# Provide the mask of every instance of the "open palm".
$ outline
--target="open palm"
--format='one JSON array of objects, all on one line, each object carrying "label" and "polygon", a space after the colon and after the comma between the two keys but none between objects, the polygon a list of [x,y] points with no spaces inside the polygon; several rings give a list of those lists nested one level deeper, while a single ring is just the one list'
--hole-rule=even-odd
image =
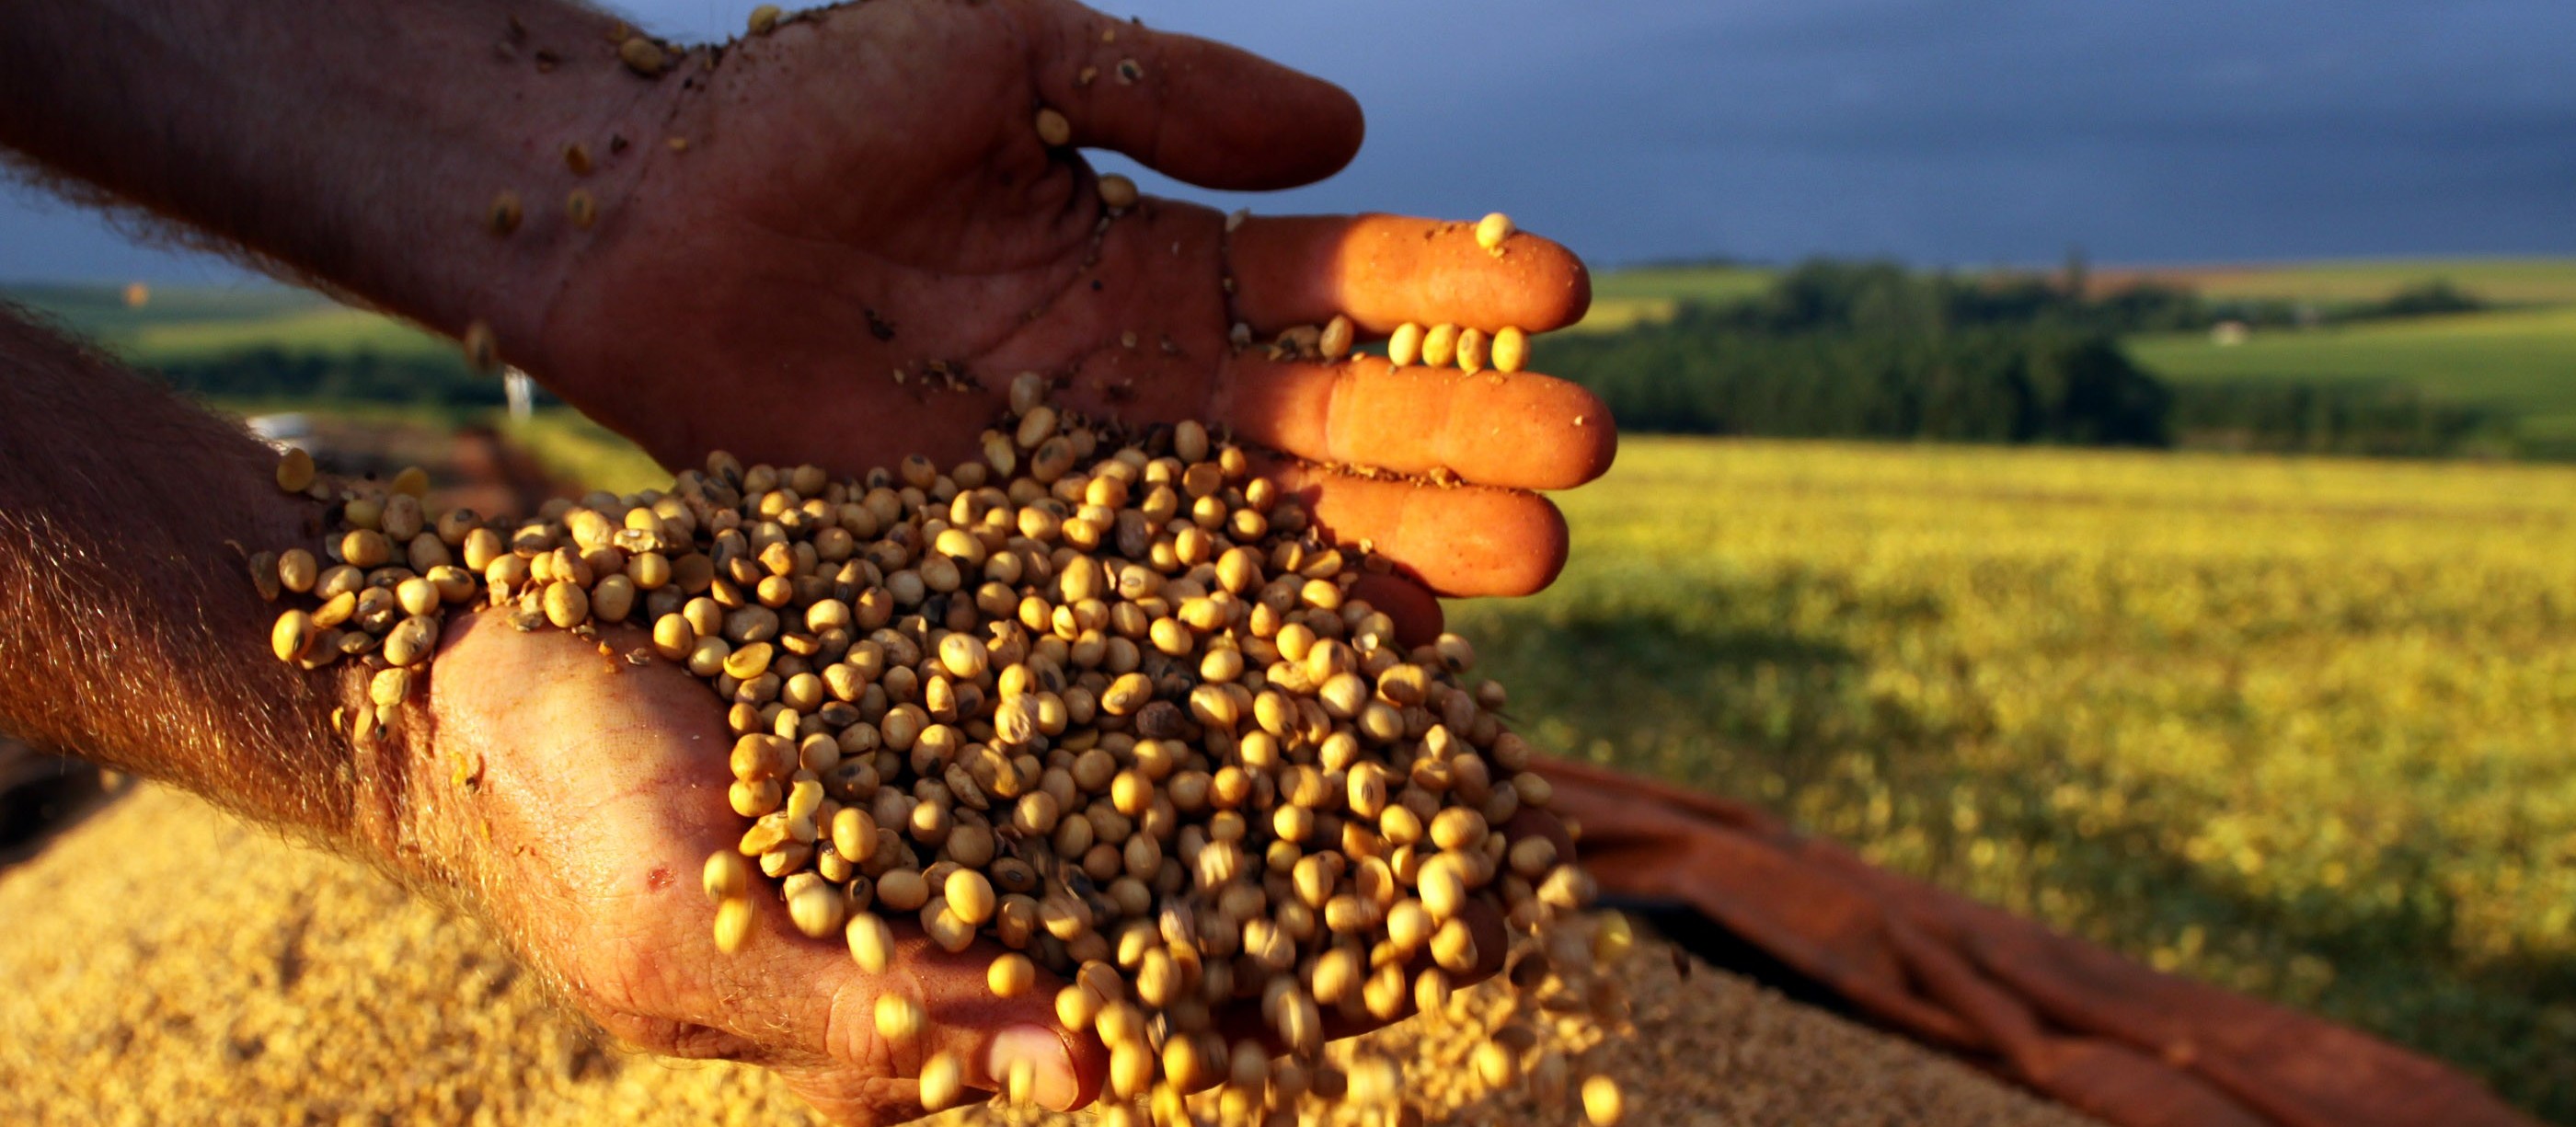
[{"label": "open palm", "polygon": [[[670,1055],[732,1059],[772,1067],[830,1118],[851,1124],[895,1123],[921,1115],[914,1077],[928,1054],[948,1050],[965,1063],[969,1084],[991,1090],[1009,1055],[1054,1056],[1037,1093],[1042,1103],[1064,1109],[1096,1092],[1106,1059],[1096,1039],[1059,1032],[1049,989],[1003,1000],[987,991],[984,968],[1002,948],[985,942],[953,956],[926,941],[915,925],[898,926],[899,956],[882,976],[862,971],[839,940],[810,940],[796,931],[777,897],[758,897],[760,916],[745,947],[727,956],[714,945],[699,869],[708,854],[733,847],[742,825],[725,800],[727,736],[716,699],[703,684],[668,662],[633,666],[566,632],[513,630],[488,614],[455,623],[431,684],[432,777],[413,777],[408,794],[416,834],[525,958],[589,1016],[627,1043]],[[920,999],[930,1019],[921,1038],[893,1044],[878,1035],[871,1016],[877,995],[890,990]]]},{"label": "open palm", "polygon": [[[718,446],[752,459],[854,472],[917,452],[951,463],[970,456],[1012,373],[1037,370],[1058,380],[1060,401],[1133,422],[1203,417],[1282,454],[1267,470],[1307,499],[1319,522],[1344,542],[1370,541],[1428,588],[1450,595],[1520,594],[1545,586],[1562,562],[1565,530],[1553,507],[1527,490],[1572,487],[1605,470],[1616,443],[1604,409],[1586,391],[1548,377],[1392,368],[1381,359],[1285,363],[1227,341],[1238,321],[1262,337],[1346,313],[1366,336],[1408,321],[1544,331],[1580,317],[1590,294],[1582,265],[1555,243],[1516,234],[1497,256],[1478,248],[1467,226],[1384,216],[1253,218],[1231,231],[1219,213],[1152,197],[1112,214],[1077,146],[1111,147],[1185,181],[1227,189],[1281,188],[1327,176],[1354,155],[1363,129],[1357,106],[1339,89],[1218,44],[1134,27],[1064,0],[878,1],[809,15],[725,51],[711,67],[702,52],[666,80],[688,83],[669,128],[686,149],[656,146],[633,200],[604,214],[597,237],[551,309],[534,364],[565,397],[676,465]],[[1071,146],[1048,147],[1032,123],[1043,105],[1070,120]],[[1484,486],[1466,490],[1321,468],[1354,465]]]},{"label": "open palm", "polygon": [[[427,761],[414,769],[406,794],[415,841],[469,899],[566,997],[622,1041],[669,1055],[732,1059],[773,1068],[831,1120],[856,1125],[902,1122],[922,1115],[916,1076],[932,1052],[954,1053],[971,1088],[994,1091],[1014,1060],[1030,1060],[1037,1103],[1066,1111],[1099,1093],[1108,1057],[1097,1037],[1058,1025],[1049,975],[1036,990],[1008,1000],[990,993],[985,970],[1003,948],[985,939],[954,955],[928,942],[914,922],[896,920],[897,955],[882,975],[862,971],[839,938],[809,939],[797,931],[776,896],[754,896],[760,915],[740,951],[717,950],[699,870],[708,854],[736,847],[742,823],[725,801],[729,746],[718,700],[704,684],[668,662],[631,665],[618,655],[649,644],[639,632],[618,628],[601,645],[558,630],[517,631],[486,613],[451,623],[430,685]],[[916,1040],[890,1043],[872,1019],[877,996],[889,991],[919,999],[929,1020]],[[1481,903],[1468,912],[1482,962],[1462,983],[1493,972],[1506,946],[1500,915]],[[1238,1036],[1268,1035],[1251,1001],[1219,1019]],[[1335,1037],[1359,1032],[1375,1023],[1335,1014],[1325,1032]],[[1535,814],[1514,833],[1562,834]]]}]

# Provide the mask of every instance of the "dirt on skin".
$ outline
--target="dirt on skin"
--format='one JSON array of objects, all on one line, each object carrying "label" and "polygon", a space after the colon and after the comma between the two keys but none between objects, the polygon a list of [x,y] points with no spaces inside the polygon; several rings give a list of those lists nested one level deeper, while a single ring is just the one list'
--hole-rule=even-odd
[{"label": "dirt on skin", "polygon": [[[0,1124],[175,1123],[773,1124],[815,1121],[783,1085],[754,1068],[643,1057],[601,1042],[561,1010],[477,923],[408,894],[362,865],[291,844],[168,788],[145,786],[84,821],[30,860],[0,871],[0,1012]],[[1621,971],[1635,1004],[1634,1029],[1596,1046],[1597,1035],[1541,1023],[1543,1036],[1621,1081],[1629,1124],[1871,1124],[2070,1125],[2089,1122],[1915,1046],[1849,1024],[1702,965],[1681,976],[1664,944],[1644,939]],[[1434,1123],[1579,1123],[1577,1108],[1534,1109],[1525,1090],[1489,1092],[1464,1063],[1504,994],[1491,986],[1459,994],[1449,1014],[1334,1046],[1337,1060],[1381,1052],[1404,1063],[1410,1097]],[[996,1113],[976,1107],[940,1122],[1087,1122],[1089,1118]]]}]

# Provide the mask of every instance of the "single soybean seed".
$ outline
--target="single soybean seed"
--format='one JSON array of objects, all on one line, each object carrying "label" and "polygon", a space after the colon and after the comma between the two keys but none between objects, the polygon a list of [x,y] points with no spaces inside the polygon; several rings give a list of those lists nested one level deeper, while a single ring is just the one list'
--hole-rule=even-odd
[{"label": "single soybean seed", "polygon": [[873,1016],[875,1028],[881,1036],[890,1041],[900,1043],[909,1042],[919,1035],[926,1024],[926,1014],[919,1002],[906,995],[890,992],[878,995],[874,1005]]},{"label": "single soybean seed", "polygon": [[1624,1099],[1617,1082],[1608,1076],[1594,1075],[1585,1080],[1581,1089],[1581,1096],[1587,1120],[1595,1127],[1616,1127],[1624,1117]]},{"label": "single soybean seed", "polygon": [[784,11],[776,4],[761,4],[752,9],[748,18],[748,32],[753,35],[761,35],[766,34],[775,28],[781,20]]},{"label": "single soybean seed", "polygon": [[410,697],[412,682],[412,671],[405,668],[392,668],[378,671],[369,681],[369,699],[381,710],[397,707]]},{"label": "single soybean seed", "polygon": [[747,895],[750,881],[750,864],[737,850],[722,849],[710,854],[704,866],[702,877],[703,888],[710,901],[720,905],[726,901]]},{"label": "single soybean seed", "polygon": [[312,553],[302,548],[293,548],[280,553],[277,558],[276,567],[279,583],[284,590],[299,593],[311,592],[319,578],[318,563]]},{"label": "single soybean seed", "polygon": [[1470,375],[1482,372],[1488,361],[1488,339],[1481,330],[1471,327],[1460,330],[1455,346],[1456,358],[1459,368]]},{"label": "single soybean seed", "polygon": [[1478,246],[1490,253],[1499,253],[1505,242],[1516,230],[1508,215],[1498,212],[1486,215],[1475,225],[1474,234]]},{"label": "single soybean seed", "polygon": [[994,892],[988,878],[981,872],[971,869],[961,868],[948,876],[943,888],[949,909],[967,923],[979,925],[992,918],[997,906]]},{"label": "single soybean seed", "polygon": [[320,630],[309,613],[299,609],[291,609],[278,616],[272,631],[272,647],[279,660],[292,662],[301,659],[312,649]]},{"label": "single soybean seed", "polygon": [[1521,371],[1526,363],[1528,343],[1527,337],[1522,329],[1512,326],[1505,326],[1494,333],[1490,347],[1490,358],[1492,365],[1497,371],[1509,373]]},{"label": "single soybean seed", "polygon": [[932,1055],[923,1065],[918,1081],[919,1100],[924,1109],[935,1111],[957,1106],[964,1093],[963,1066],[953,1053],[942,1051]]},{"label": "single soybean seed", "polygon": [[1062,113],[1050,107],[1041,107],[1035,117],[1035,129],[1043,143],[1050,147],[1063,147],[1070,143],[1072,135],[1071,123]]},{"label": "single soybean seed", "polygon": [[1446,368],[1456,359],[1459,328],[1453,324],[1442,323],[1432,326],[1424,333],[1420,349],[1420,363],[1424,366],[1436,368]]},{"label": "single soybean seed", "polygon": [[576,188],[568,194],[565,206],[567,216],[576,228],[586,230],[593,225],[597,217],[597,202],[595,196],[586,188]]},{"label": "single soybean seed", "polygon": [[891,963],[894,949],[891,929],[882,917],[862,912],[850,916],[845,927],[845,938],[855,961],[861,968],[873,974],[884,972]]},{"label": "single soybean seed", "polygon": [[1479,952],[1471,931],[1463,920],[1453,918],[1442,924],[1432,937],[1429,946],[1435,962],[1443,969],[1452,973],[1465,974],[1477,966]]},{"label": "single soybean seed", "polygon": [[714,937],[719,950],[729,954],[738,951],[747,940],[755,917],[755,907],[747,897],[728,898],[719,904],[714,923]]},{"label": "single soybean seed", "polygon": [[590,618],[590,598],[578,583],[568,580],[560,580],[547,585],[542,596],[543,612],[547,620],[558,628],[569,629],[584,624]]},{"label": "single soybean seed", "polygon": [[624,40],[619,47],[619,59],[631,72],[648,77],[657,77],[670,66],[669,53],[658,44],[643,36],[633,36]]},{"label": "single soybean seed", "polygon": [[1013,952],[998,956],[988,967],[987,976],[988,987],[996,997],[1013,998],[1028,993],[1035,986],[1035,966],[1026,955]]},{"label": "single soybean seed", "polygon": [[1318,348],[1326,361],[1338,361],[1350,355],[1354,342],[1356,328],[1347,316],[1337,314],[1323,328],[1319,337]]},{"label": "single soybean seed", "polygon": [[291,493],[301,493],[310,488],[317,477],[316,465],[310,453],[302,448],[289,446],[282,454],[275,471],[275,479],[281,490]]},{"label": "single soybean seed", "polygon": [[1137,187],[1131,179],[1123,175],[1114,173],[1099,177],[1098,192],[1103,203],[1114,212],[1123,211],[1135,205],[1139,195]]},{"label": "single soybean seed", "polygon": [[812,938],[824,938],[841,929],[846,905],[846,895],[842,889],[827,882],[818,880],[799,889],[787,899],[791,920],[800,932]]},{"label": "single soybean seed", "polygon": [[1388,358],[1394,366],[1412,366],[1422,361],[1425,330],[1421,325],[1411,322],[1406,322],[1399,325],[1390,335],[1388,342]]}]

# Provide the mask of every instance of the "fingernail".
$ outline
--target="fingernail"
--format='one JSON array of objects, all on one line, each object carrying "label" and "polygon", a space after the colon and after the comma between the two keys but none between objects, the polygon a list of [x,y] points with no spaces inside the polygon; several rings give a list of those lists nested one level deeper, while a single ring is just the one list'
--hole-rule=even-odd
[{"label": "fingernail", "polygon": [[1031,1097],[1039,1105],[1053,1111],[1071,1111],[1080,1090],[1070,1055],[1057,1031],[1033,1024],[1007,1027],[997,1035],[989,1052],[987,1073],[997,1085],[1006,1085],[1013,1068],[1024,1064],[1035,1072]]}]

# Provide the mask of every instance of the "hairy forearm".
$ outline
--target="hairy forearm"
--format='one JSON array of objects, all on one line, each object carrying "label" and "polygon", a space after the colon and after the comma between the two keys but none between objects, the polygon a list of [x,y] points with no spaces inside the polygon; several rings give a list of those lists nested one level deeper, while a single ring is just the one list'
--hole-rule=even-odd
[{"label": "hairy forearm", "polygon": [[248,576],[247,552],[313,540],[321,506],[276,489],[273,452],[240,429],[0,308],[0,583],[0,730],[119,769],[185,786],[250,816],[331,840],[393,844],[399,763],[389,747],[365,754],[329,728],[334,709],[356,695],[340,671],[300,672],[268,653],[268,627],[277,609],[262,600]]},{"label": "hairy forearm", "polygon": [[[47,168],[453,335],[478,319],[494,328],[504,356],[535,341],[579,236],[567,205],[575,189],[612,204],[662,146],[659,131],[682,75],[647,80],[619,64],[614,18],[555,0],[347,0],[319,5],[282,0],[15,0],[0,15],[0,142]],[[520,199],[523,217],[508,234],[496,232],[489,213],[504,191]],[[591,168],[579,172],[565,150],[581,145]]]}]

